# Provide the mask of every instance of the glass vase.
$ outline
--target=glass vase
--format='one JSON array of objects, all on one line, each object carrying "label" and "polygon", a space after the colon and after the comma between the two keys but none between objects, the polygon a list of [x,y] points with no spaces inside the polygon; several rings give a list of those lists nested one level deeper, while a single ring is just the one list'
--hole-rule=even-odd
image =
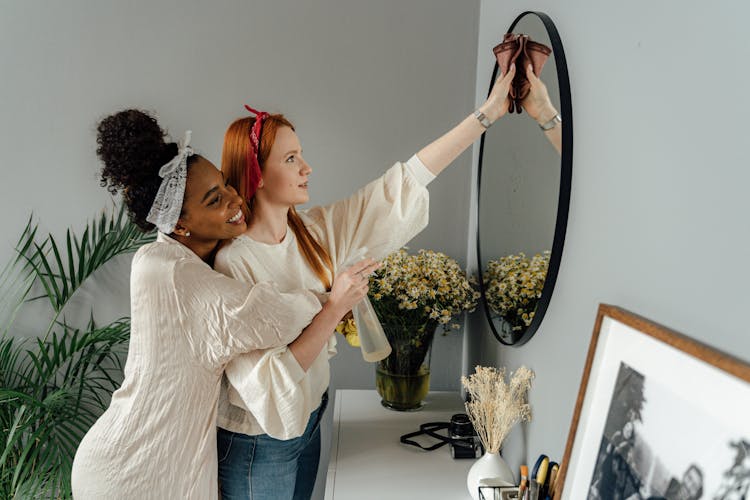
[{"label": "glass vase", "polygon": [[418,325],[408,326],[401,324],[395,324],[383,323],[383,328],[392,348],[391,354],[376,365],[376,389],[381,398],[381,404],[388,409],[399,411],[417,411],[423,407],[423,401],[429,392],[430,372],[430,358],[431,346],[437,323],[429,322]]},{"label": "glass vase", "polygon": [[376,369],[376,389],[381,398],[381,404],[386,408],[397,411],[419,411],[423,406],[423,401],[429,391],[430,370],[428,366],[424,365],[414,374],[401,374],[389,372],[379,365]]}]

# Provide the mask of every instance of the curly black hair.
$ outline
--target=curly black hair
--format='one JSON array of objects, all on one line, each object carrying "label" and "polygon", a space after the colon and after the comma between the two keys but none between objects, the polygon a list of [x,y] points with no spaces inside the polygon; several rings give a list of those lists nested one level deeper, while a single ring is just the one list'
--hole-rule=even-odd
[{"label": "curly black hair", "polygon": [[[146,232],[153,229],[154,225],[146,220],[161,183],[161,179],[158,173],[161,166],[169,162],[178,153],[178,145],[173,142],[165,142],[166,133],[159,125],[154,117],[143,111],[135,109],[128,109],[106,117],[97,125],[97,154],[104,164],[101,173],[101,186],[107,188],[110,193],[115,194],[121,191],[131,219],[140,229]],[[195,159],[194,155],[189,160],[188,165]]]}]

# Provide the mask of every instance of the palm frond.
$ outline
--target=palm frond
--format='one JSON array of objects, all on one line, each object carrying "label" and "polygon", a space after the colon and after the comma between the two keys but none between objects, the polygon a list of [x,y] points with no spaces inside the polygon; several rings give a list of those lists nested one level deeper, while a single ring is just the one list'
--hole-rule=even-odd
[{"label": "palm frond", "polygon": [[[123,361],[130,330],[129,318],[125,318],[99,328],[91,318],[85,328],[75,329],[59,319],[66,304],[87,279],[113,257],[133,251],[154,239],[154,233],[144,234],[124,216],[124,208],[103,214],[87,224],[81,237],[68,230],[62,245],[51,235],[40,241],[37,236],[38,228],[31,216],[16,246],[16,255],[0,273],[0,498],[70,498],[70,472],[74,455],[81,439],[109,403],[110,395],[119,385],[123,370]],[[18,340],[12,336],[12,323],[23,303],[42,298],[48,300],[54,314],[45,332],[36,339]],[[31,290],[38,290],[41,294],[31,298]]]},{"label": "palm frond", "polygon": [[[155,233],[144,233],[124,216],[124,207],[115,212],[104,211],[98,219],[90,222],[86,227],[80,240],[68,229],[63,248],[50,234],[42,244],[32,243],[23,247],[28,250],[25,256],[26,262],[44,289],[54,311],[59,313],[82,283],[98,269],[112,258],[122,254],[133,252],[142,245],[155,239]],[[65,250],[66,258],[63,258],[61,248]]]},{"label": "palm frond", "polygon": [[26,299],[31,289],[35,277],[25,257],[36,238],[37,226],[33,224],[33,214],[29,219],[15,247],[15,257],[9,261],[0,273],[0,338],[4,337],[10,328],[21,306]]},{"label": "palm frond", "polygon": [[34,498],[51,488],[55,491],[70,491],[69,479],[73,458],[80,440],[108,404],[109,396],[117,387],[122,369],[122,359],[129,336],[130,320],[122,319],[98,329],[92,323],[89,330],[76,329],[63,325],[59,331],[54,331],[47,343],[39,339],[27,347],[16,346],[12,339],[4,339],[0,347],[0,366],[24,375],[13,379],[15,386],[5,385],[0,390],[0,427],[7,438],[0,445],[0,495],[30,495]]}]

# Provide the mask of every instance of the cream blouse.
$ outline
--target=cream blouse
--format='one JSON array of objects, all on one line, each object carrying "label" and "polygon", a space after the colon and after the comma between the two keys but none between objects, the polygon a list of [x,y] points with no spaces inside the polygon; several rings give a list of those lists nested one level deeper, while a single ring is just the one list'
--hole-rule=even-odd
[{"label": "cream blouse", "polygon": [[218,498],[216,435],[216,418],[221,379],[225,364],[238,354],[285,345],[294,340],[320,309],[320,301],[309,291],[281,293],[275,284],[260,283],[252,287],[214,271],[188,248],[164,234],[159,234],[156,242],[142,247],[134,256],[131,274],[131,334],[123,384],[112,396],[110,406],[83,438],[75,456],[72,473],[73,494],[76,500],[94,499],[102,500],[157,498],[214,499]]},{"label": "cream blouse", "polygon": [[[333,335],[306,373],[286,346],[254,351],[235,358],[227,364],[219,402],[218,426],[228,430],[249,435],[267,434],[278,439],[290,439],[302,435],[311,412],[317,408],[330,380],[329,358],[336,354],[336,340]],[[397,163],[382,176],[359,190],[349,198],[323,207],[315,207],[299,213],[308,230],[329,253],[336,271],[353,255],[364,247],[370,249],[372,256],[379,259],[401,247],[422,230],[428,223],[429,194],[425,186],[435,177],[415,155],[407,163]],[[310,268],[300,251],[293,231],[288,228],[285,237],[280,244],[265,244],[243,235],[235,239],[219,251],[215,261],[216,270],[247,283],[273,281],[282,291],[303,288],[319,293],[325,293],[323,285]]]}]

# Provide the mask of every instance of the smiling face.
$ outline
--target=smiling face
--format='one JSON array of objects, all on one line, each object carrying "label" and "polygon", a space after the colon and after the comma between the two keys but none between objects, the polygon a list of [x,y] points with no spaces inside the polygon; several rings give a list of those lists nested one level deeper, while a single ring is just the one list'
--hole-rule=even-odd
[{"label": "smiling face", "polygon": [[207,241],[227,239],[238,236],[246,230],[246,224],[240,208],[242,204],[242,199],[232,187],[227,184],[221,172],[209,161],[199,156],[189,167],[181,216],[175,229],[176,234],[184,237],[189,230],[191,241]]},{"label": "smiling face", "polygon": [[307,186],[308,179],[312,170],[302,157],[302,149],[297,135],[290,127],[282,126],[278,130],[272,147],[268,157],[262,166],[262,179],[256,194],[256,202],[285,206],[292,206],[310,201]]}]

